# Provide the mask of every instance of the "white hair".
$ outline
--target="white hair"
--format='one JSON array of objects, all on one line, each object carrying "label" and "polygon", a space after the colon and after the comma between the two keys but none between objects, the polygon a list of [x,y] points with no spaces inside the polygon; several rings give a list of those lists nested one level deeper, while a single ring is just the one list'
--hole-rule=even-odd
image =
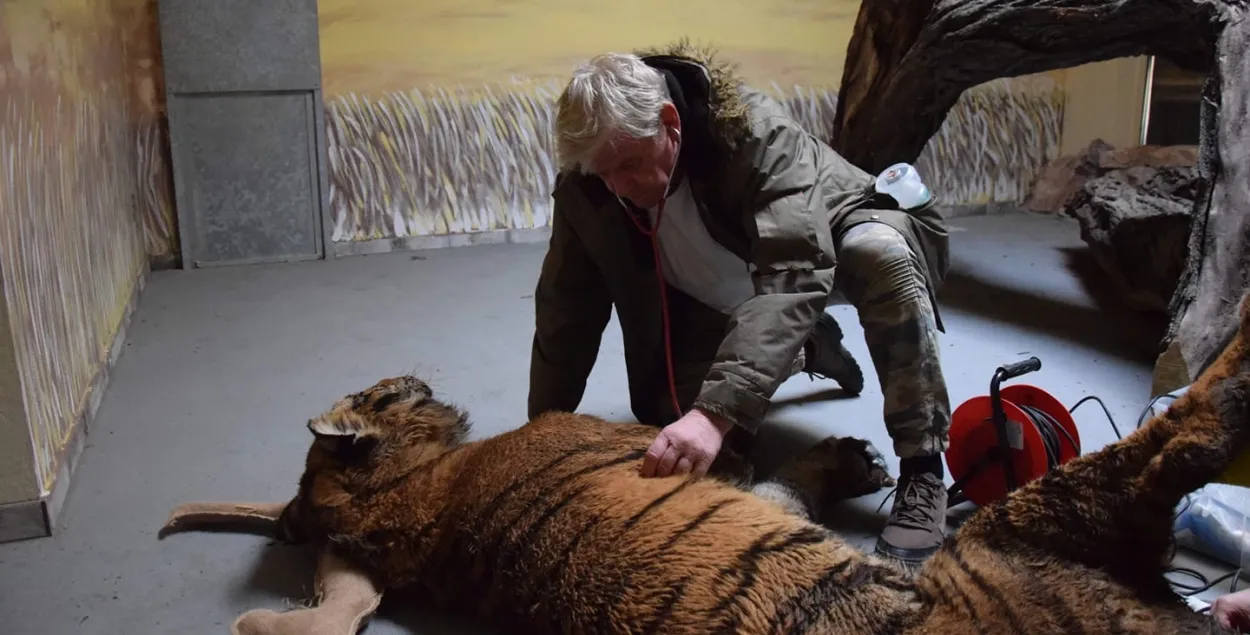
[{"label": "white hair", "polygon": [[557,103],[556,126],[556,149],[561,169],[588,172],[590,161],[608,140],[618,133],[637,139],[655,137],[661,131],[660,110],[670,99],[664,76],[660,72],[644,63],[638,55],[625,53],[607,53],[593,58],[576,69]]}]

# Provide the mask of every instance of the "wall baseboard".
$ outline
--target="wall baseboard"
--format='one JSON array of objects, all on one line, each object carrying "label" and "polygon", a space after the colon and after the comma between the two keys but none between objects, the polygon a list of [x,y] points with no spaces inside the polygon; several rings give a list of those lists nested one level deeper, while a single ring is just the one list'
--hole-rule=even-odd
[{"label": "wall baseboard", "polygon": [[545,242],[550,238],[550,227],[522,228],[441,235],[417,236],[332,243],[332,250],[335,257],[379,254],[430,249],[497,244],[521,244]]},{"label": "wall baseboard", "polygon": [[142,268],[117,330],[103,361],[98,368],[86,393],[80,400],[82,405],[69,440],[61,450],[56,477],[51,492],[35,500],[0,505],[0,543],[53,536],[88,439],[87,438],[112,375],[126,342],[128,331],[151,272],[150,266],[146,264]]},{"label": "wall baseboard", "polygon": [[182,268],[182,261],[180,253],[176,252],[162,255],[148,255],[149,270],[153,271],[158,271],[178,269]]},{"label": "wall baseboard", "polygon": [[1000,202],[995,202],[968,204],[938,205],[938,213],[945,219],[973,216],[996,215],[1005,214],[1019,211],[1022,203],[1010,201]]},{"label": "wall baseboard", "polygon": [[[334,257],[369,255],[468,246],[502,244],[528,244],[544,242],[550,239],[550,227],[522,228],[451,234],[336,242],[330,245]],[[1003,214],[1017,211],[1020,207],[1020,202],[1007,201],[969,204],[939,204],[938,211],[943,218]]]},{"label": "wall baseboard", "polygon": [[0,543],[5,543],[49,536],[48,527],[52,524],[49,522],[47,501],[43,499],[0,505]]}]

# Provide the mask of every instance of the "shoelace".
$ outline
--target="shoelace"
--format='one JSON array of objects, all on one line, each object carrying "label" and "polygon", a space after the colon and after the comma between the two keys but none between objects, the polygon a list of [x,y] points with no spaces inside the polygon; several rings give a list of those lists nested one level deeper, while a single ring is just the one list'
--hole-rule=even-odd
[{"label": "shoelace", "polygon": [[923,528],[930,523],[927,512],[937,506],[936,493],[938,486],[929,482],[921,483],[922,477],[907,477],[905,485],[894,488],[883,500],[877,510],[878,514],[893,495],[903,488],[902,503],[895,525],[918,529]]}]

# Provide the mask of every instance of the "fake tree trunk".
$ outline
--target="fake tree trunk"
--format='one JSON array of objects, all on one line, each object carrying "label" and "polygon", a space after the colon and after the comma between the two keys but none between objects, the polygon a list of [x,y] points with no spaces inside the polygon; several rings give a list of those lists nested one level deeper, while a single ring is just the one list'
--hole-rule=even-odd
[{"label": "fake tree trunk", "polygon": [[832,145],[849,160],[873,174],[897,161],[915,162],[964,90],[991,80],[1041,72],[1123,57],[1154,55],[1167,58],[1184,68],[1210,73],[1204,92],[1199,168],[1204,183],[1195,204],[1185,271],[1171,303],[1171,323],[1156,370],[1155,391],[1166,391],[1189,383],[1211,361],[1235,328],[1236,306],[1250,284],[1250,140],[1247,101],[1250,97],[1250,27],[1244,2],[1232,0],[863,0],[850,43],[840,92]]}]

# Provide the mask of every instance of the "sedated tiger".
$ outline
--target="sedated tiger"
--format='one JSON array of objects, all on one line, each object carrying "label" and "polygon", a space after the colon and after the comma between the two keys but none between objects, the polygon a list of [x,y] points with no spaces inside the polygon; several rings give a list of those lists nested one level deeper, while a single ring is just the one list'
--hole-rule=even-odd
[{"label": "sedated tiger", "polygon": [[467,414],[434,396],[428,385],[412,376],[389,378],[342,400],[307,424],[314,437],[297,493],[279,519],[279,536],[290,542],[316,541],[366,570],[387,590],[407,589],[439,607],[496,618],[511,631],[567,633],[926,634],[1161,634],[1221,632],[1211,618],[1190,611],[1163,578],[1174,509],[1184,495],[1215,479],[1250,443],[1250,303],[1242,299],[1240,331],[1183,397],[1129,436],[1059,467],[1000,502],[978,509],[918,571],[862,552],[813,520],[830,503],[875,491],[891,482],[871,444],[849,437],[827,439],[762,483],[735,482],[728,467],[716,477],[641,478],[638,467],[655,431],[648,426],[615,424],[587,415],[552,412],[504,434],[469,442]]}]

